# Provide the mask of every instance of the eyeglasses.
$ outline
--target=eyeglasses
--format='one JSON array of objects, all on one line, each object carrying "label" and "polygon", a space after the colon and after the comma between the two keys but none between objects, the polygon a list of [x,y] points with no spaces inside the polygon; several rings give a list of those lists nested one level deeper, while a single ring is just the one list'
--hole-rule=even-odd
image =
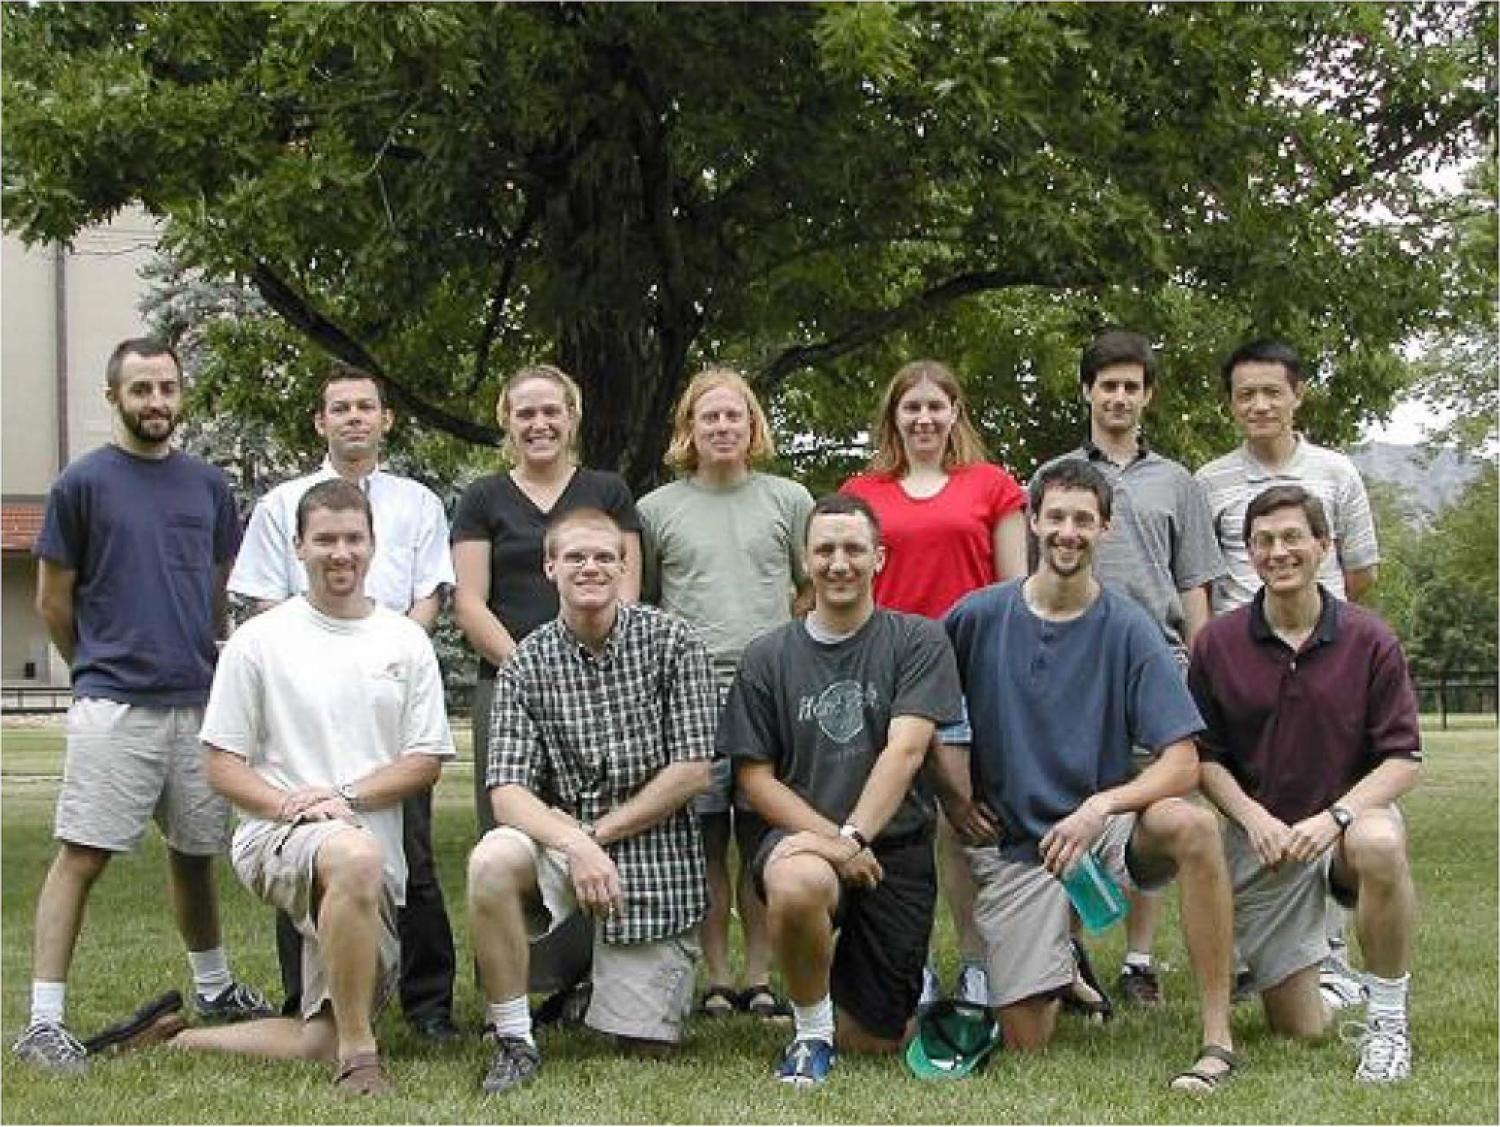
[{"label": "eyeglasses", "polygon": [[1252,549],[1263,554],[1273,551],[1278,543],[1290,550],[1302,549],[1312,543],[1313,537],[1307,529],[1292,527],[1278,533],[1270,532],[1258,532],[1252,535],[1250,542]]}]

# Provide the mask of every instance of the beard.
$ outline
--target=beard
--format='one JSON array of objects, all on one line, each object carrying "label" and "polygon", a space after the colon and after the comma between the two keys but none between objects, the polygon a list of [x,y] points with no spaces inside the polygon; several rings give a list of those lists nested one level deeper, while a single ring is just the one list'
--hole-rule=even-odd
[{"label": "beard", "polygon": [[175,431],[181,417],[174,413],[157,413],[147,416],[142,413],[127,412],[122,410],[119,414],[123,425],[130,434],[145,445],[159,445],[167,442]]},{"label": "beard", "polygon": [[1072,549],[1075,559],[1071,566],[1061,566],[1056,559],[1056,553],[1059,549],[1056,535],[1047,538],[1043,546],[1049,568],[1059,577],[1070,578],[1090,568],[1092,563],[1092,547],[1076,547]]}]

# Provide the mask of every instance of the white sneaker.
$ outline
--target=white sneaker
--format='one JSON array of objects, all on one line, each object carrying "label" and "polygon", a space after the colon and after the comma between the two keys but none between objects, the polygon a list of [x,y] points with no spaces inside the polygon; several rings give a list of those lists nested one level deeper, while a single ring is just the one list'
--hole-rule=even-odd
[{"label": "white sneaker", "polygon": [[1391,1083],[1408,1079],[1411,1068],[1411,1043],[1408,1023],[1404,1017],[1374,1017],[1367,1023],[1346,1022],[1340,1032],[1341,1039],[1359,1043],[1360,1059],[1355,1075],[1357,1081],[1373,1083]]},{"label": "white sneaker", "polygon": [[918,1003],[919,1010],[929,1007],[941,998],[941,986],[937,975],[932,965],[928,964],[923,967],[923,977],[922,988]]},{"label": "white sneaker", "polygon": [[978,1006],[989,1006],[987,975],[986,968],[972,964],[963,964],[960,969],[955,985],[954,995],[958,1000]]},{"label": "white sneaker", "polygon": [[1325,960],[1319,975],[1319,991],[1325,1003],[1334,1012],[1364,1005],[1368,998],[1368,990],[1359,975],[1346,965]]}]

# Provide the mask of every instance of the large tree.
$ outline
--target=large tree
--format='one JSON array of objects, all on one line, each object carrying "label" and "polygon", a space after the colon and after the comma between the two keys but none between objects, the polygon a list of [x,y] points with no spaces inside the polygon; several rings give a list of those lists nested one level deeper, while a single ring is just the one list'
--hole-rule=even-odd
[{"label": "large tree", "polygon": [[[795,431],[842,446],[870,406],[869,388],[901,354],[942,349],[975,375],[981,414],[1000,452],[1025,465],[1078,421],[1065,410],[1079,337],[1107,317],[1128,318],[1166,341],[1176,389],[1157,419],[1187,447],[1215,429],[1199,417],[1212,383],[1210,357],[1252,330],[1291,334],[1313,354],[1321,380],[1309,418],[1333,441],[1388,403],[1403,374],[1392,347],[1450,301],[1452,218],[1419,173],[1461,159],[1492,129],[1493,4],[5,4],[3,34],[4,225],[29,240],[64,239],[136,199],[165,220],[173,254],[212,277],[246,280],[285,324],[326,352],[384,373],[409,414],[467,442],[494,442],[490,418],[497,379],[521,358],[555,357],[585,385],[587,456],[643,485],[656,476],[671,403],[692,366],[712,357],[747,366]],[[239,371],[247,388],[287,391],[308,369],[291,359],[276,371]]]}]

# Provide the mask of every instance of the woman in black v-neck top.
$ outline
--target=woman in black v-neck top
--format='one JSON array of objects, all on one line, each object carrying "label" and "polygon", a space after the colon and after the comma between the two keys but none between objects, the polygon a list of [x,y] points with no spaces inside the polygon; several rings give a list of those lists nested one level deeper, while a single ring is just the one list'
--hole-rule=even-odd
[{"label": "woman in black v-neck top", "polygon": [[530,632],[557,615],[557,592],[542,570],[542,544],[546,525],[555,513],[593,507],[610,513],[626,532],[626,571],[621,584],[622,599],[635,601],[640,591],[640,524],[629,489],[618,474],[579,467],[575,459],[582,400],[576,382],[551,364],[522,367],[508,379],[497,402],[497,416],[505,435],[503,453],[512,468],[476,479],[461,494],[451,530],[452,555],[457,581],[454,600],[455,620],[481,658],[473,715],[476,806],[481,836],[494,824],[485,787],[489,717],[496,668]]}]

